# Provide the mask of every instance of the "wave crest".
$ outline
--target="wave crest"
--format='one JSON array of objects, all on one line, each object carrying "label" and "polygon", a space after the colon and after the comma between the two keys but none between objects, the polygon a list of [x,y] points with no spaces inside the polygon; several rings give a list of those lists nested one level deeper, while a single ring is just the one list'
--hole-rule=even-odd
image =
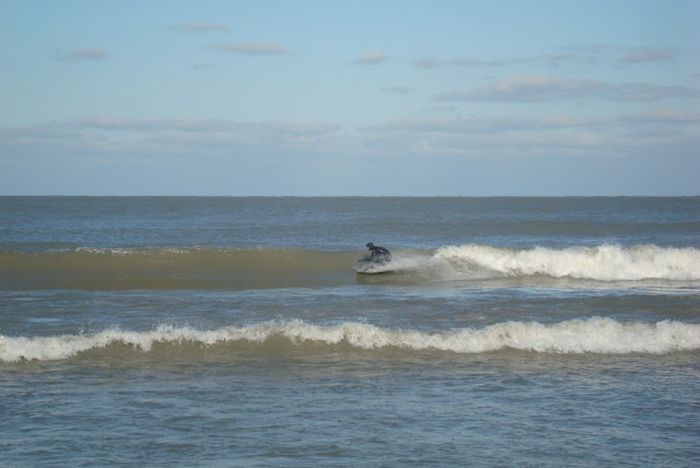
[{"label": "wave crest", "polygon": [[143,352],[150,352],[158,343],[179,346],[252,345],[264,348],[280,338],[295,346],[320,344],[333,347],[344,345],[363,350],[378,350],[394,348],[410,351],[435,351],[459,353],[481,353],[510,349],[530,352],[578,354],[585,353],[615,354],[644,353],[660,354],[678,351],[692,351],[700,349],[700,325],[667,320],[655,323],[636,322],[622,323],[609,318],[594,317],[549,324],[534,322],[502,322],[481,329],[463,328],[431,333],[414,329],[390,329],[364,323],[350,322],[334,325],[315,325],[300,320],[286,321],[271,321],[240,327],[230,326],[209,330],[163,325],[152,331],[133,331],[109,330],[91,335],[66,335],[42,337],[0,337],[0,362],[16,362],[26,360],[42,361],[67,359],[92,350],[107,349],[116,345],[126,345]]},{"label": "wave crest", "polygon": [[448,246],[437,249],[432,255],[424,256],[418,255],[398,256],[388,264],[376,267],[371,272],[393,271],[443,279],[464,280],[542,276],[553,278],[565,278],[601,281],[631,281],[648,280],[691,281],[700,280],[700,250],[692,248],[665,248],[653,245],[626,247],[615,245],[603,245],[591,247],[574,247],[559,249],[540,247],[529,249],[514,249],[472,244],[457,246]]}]

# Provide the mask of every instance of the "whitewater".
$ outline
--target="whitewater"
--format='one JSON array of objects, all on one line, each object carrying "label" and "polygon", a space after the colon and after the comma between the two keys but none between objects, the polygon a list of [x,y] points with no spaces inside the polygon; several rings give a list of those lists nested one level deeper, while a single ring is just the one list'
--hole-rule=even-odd
[{"label": "whitewater", "polygon": [[692,351],[700,349],[700,324],[687,324],[671,321],[664,321],[650,324],[641,322],[623,323],[607,318],[596,318],[569,321],[553,324],[507,322],[489,326],[483,329],[455,329],[437,333],[427,333],[419,330],[387,329],[364,323],[346,323],[329,326],[320,326],[297,320],[286,322],[271,321],[243,327],[228,326],[213,330],[200,330],[188,327],[177,327],[162,325],[149,332],[137,332],[114,329],[91,335],[67,335],[44,337],[0,337],[0,361],[15,362],[22,360],[49,360],[66,359],[87,351],[118,345],[126,345],[143,352],[150,352],[154,346],[166,344],[184,346],[210,346],[228,344],[257,344],[262,346],[276,338],[284,338],[292,345],[345,345],[366,350],[380,350],[384,348],[397,348],[411,351],[432,350],[459,353],[482,353],[508,349],[533,352],[622,354],[631,353],[664,353],[680,351]]},{"label": "whitewater", "polygon": [[[488,466],[697,466],[700,462],[697,396],[700,392],[700,197],[522,198],[0,197],[0,464],[11,466],[274,466],[459,466],[465,463]],[[369,240],[392,251],[392,261],[378,266],[362,263]]]},{"label": "whitewater", "polygon": [[674,281],[700,280],[700,250],[693,248],[664,248],[654,245],[640,245],[628,247],[607,244],[589,247],[572,247],[564,249],[537,247],[530,249],[501,248],[486,245],[464,244],[466,245],[441,247],[429,255],[399,255],[387,264],[367,267],[364,271],[373,272],[389,271],[433,274],[439,278],[464,279],[476,279],[541,275],[547,277],[585,279],[600,281],[634,281],[650,279],[658,279]]}]

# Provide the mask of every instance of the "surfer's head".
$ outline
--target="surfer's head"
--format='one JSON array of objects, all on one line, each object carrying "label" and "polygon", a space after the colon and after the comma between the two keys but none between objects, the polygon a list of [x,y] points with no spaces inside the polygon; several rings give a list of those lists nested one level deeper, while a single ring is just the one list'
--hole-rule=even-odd
[{"label": "surfer's head", "polygon": [[366,245],[366,247],[368,247],[370,249],[374,247],[374,244],[372,242],[368,242]]}]

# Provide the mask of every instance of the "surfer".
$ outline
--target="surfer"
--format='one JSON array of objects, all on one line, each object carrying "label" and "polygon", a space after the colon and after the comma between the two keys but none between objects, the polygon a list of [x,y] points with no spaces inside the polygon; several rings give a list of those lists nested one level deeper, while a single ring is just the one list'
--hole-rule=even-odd
[{"label": "surfer", "polygon": [[391,260],[391,254],[389,250],[383,247],[375,246],[372,242],[368,242],[366,245],[371,253],[371,254],[368,260],[374,261],[387,262]]}]

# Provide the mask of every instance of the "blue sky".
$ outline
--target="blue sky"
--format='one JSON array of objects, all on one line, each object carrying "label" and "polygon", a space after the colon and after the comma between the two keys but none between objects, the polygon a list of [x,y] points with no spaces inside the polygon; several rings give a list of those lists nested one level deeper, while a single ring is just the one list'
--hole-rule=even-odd
[{"label": "blue sky", "polygon": [[177,195],[698,195],[700,184],[700,1],[394,1],[378,2],[278,1],[235,2],[121,1],[4,1],[0,18],[0,194]]}]

